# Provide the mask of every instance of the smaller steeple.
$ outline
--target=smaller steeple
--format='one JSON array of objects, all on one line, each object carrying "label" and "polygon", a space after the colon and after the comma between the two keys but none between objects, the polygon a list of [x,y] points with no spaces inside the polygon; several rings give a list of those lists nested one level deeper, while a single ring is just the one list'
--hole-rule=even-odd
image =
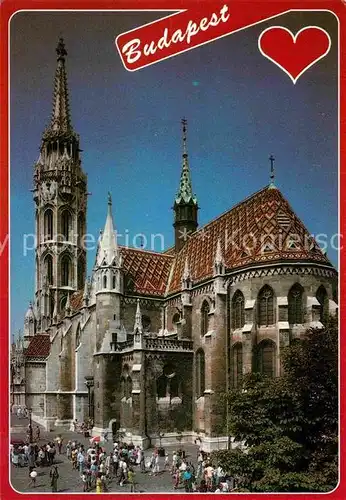
[{"label": "smaller steeple", "polygon": [[182,148],[183,152],[182,157],[182,168],[180,182],[178,192],[175,198],[174,205],[175,219],[173,225],[175,229],[175,247],[178,252],[183,247],[191,233],[197,230],[198,224],[197,218],[198,206],[197,197],[193,194],[187,149],[187,121],[184,117],[182,120]]},{"label": "smaller steeple", "polygon": [[218,238],[216,252],[214,262],[214,276],[221,275],[225,274],[225,264],[222,252],[220,238]]},{"label": "smaller steeple", "polygon": [[192,286],[192,282],[191,275],[189,267],[188,259],[186,256],[184,267],[184,271],[182,277],[182,289],[190,289]]},{"label": "smaller steeple", "polygon": [[114,225],[112,213],[112,201],[110,193],[108,193],[108,204],[107,215],[105,224],[104,229],[99,238],[99,247],[97,253],[96,262],[97,266],[108,266],[119,260],[120,254],[116,239],[116,232],[114,228]]},{"label": "smaller steeple", "polygon": [[142,316],[141,312],[140,303],[139,299],[137,299],[137,305],[135,318],[134,331],[135,334],[138,333],[142,334],[143,332]]}]

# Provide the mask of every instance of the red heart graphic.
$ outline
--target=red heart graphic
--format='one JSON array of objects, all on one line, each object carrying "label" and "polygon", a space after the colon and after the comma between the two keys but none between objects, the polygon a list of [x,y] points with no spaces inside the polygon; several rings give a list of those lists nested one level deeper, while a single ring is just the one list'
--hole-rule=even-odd
[{"label": "red heart graphic", "polygon": [[315,26],[309,26],[299,30],[294,36],[287,28],[279,26],[275,26],[267,29],[262,32],[258,40],[258,46],[260,51],[263,55],[282,69],[290,77],[294,84],[305,71],[325,56],[329,52],[331,45],[331,40],[329,34],[322,28]]}]

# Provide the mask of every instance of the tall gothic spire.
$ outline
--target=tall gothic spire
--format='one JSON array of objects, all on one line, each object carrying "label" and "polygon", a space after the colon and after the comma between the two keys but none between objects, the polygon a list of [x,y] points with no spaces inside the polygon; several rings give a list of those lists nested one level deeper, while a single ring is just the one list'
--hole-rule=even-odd
[{"label": "tall gothic spire", "polygon": [[53,107],[50,123],[46,130],[44,135],[45,137],[64,136],[69,136],[73,134],[73,129],[71,123],[67,82],[67,78],[65,64],[65,58],[67,54],[64,43],[63,38],[60,38],[56,49],[57,57],[57,65],[54,82]]},{"label": "tall gothic spire", "polygon": [[108,193],[108,204],[107,215],[105,224],[103,232],[100,236],[99,245],[96,262],[98,266],[105,265],[111,265],[115,258],[119,259],[119,250],[116,239],[116,231],[115,231],[112,213],[112,201],[110,193]]},{"label": "tall gothic spire", "polygon": [[186,203],[193,202],[197,205],[197,200],[193,193],[192,189],[191,176],[189,166],[187,148],[187,120],[183,117],[182,122],[182,126],[183,138],[182,136],[183,143],[182,168],[179,189],[176,198],[176,202],[179,203],[182,201]]}]

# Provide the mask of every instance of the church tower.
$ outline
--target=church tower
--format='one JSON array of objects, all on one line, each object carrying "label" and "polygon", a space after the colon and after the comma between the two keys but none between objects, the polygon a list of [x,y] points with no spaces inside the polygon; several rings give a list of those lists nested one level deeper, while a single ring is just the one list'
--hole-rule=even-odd
[{"label": "church tower", "polygon": [[112,203],[111,196],[109,193],[108,198],[108,204],[107,215],[104,229],[100,235],[93,275],[95,285],[96,305],[96,347],[99,351],[103,346],[103,351],[110,348],[110,343],[115,341],[121,329],[121,302],[120,297],[123,293],[123,281],[122,258],[120,250],[118,246],[112,213]]},{"label": "church tower", "polygon": [[51,120],[42,137],[39,157],[35,165],[33,197],[36,205],[35,217],[36,221],[36,263],[35,316],[37,323],[37,331],[44,331],[52,321],[64,315],[69,296],[75,291],[84,288],[86,269],[86,255],[84,237],[86,231],[87,189],[87,178],[81,167],[79,137],[73,130],[70,115],[65,60],[67,53],[62,39],[60,39],[56,50],[57,56],[57,65],[54,82],[53,105]]},{"label": "church tower", "polygon": [[182,119],[183,141],[182,169],[180,183],[178,192],[176,196],[173,208],[174,214],[175,244],[175,248],[177,252],[183,247],[188,238],[188,235],[196,230],[198,226],[198,216],[197,218],[198,206],[197,200],[193,193],[188,159],[187,146],[186,144],[187,140],[186,134],[187,128],[187,123],[186,119]]}]

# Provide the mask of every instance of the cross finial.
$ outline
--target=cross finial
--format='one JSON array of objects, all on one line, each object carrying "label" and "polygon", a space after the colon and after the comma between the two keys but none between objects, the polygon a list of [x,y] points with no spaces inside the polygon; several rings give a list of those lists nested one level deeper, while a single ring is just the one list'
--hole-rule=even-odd
[{"label": "cross finial", "polygon": [[186,143],[187,138],[186,134],[187,128],[187,120],[186,118],[182,118],[181,123],[182,123],[183,139],[183,156],[187,156],[187,152]]},{"label": "cross finial", "polygon": [[112,199],[111,194],[112,193],[108,192],[108,205],[112,205]]},{"label": "cross finial", "polygon": [[275,157],[272,155],[270,155],[269,159],[271,164],[271,168],[270,179],[272,185],[274,182],[275,175],[274,172],[274,165]]}]

